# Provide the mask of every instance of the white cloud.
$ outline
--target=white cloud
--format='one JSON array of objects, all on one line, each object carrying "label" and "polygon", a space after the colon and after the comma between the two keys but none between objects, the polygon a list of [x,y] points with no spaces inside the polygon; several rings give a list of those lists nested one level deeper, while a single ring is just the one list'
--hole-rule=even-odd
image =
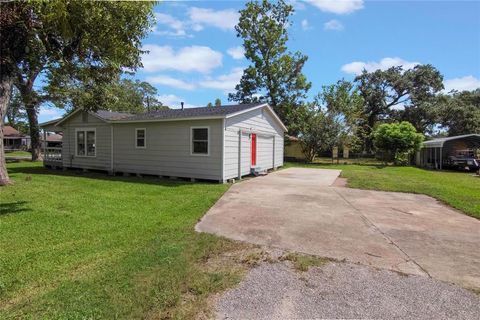
[{"label": "white cloud", "polygon": [[199,107],[201,106],[186,103],[186,100],[182,98],[172,94],[163,94],[165,95],[160,95],[157,97],[162,103],[163,104],[173,109],[180,109],[181,107],[181,102],[185,102],[184,107],[185,108],[194,108]]},{"label": "white cloud", "polygon": [[154,84],[162,85],[171,87],[184,90],[191,90],[195,89],[196,86],[194,84],[186,82],[182,80],[174,78],[169,76],[163,75],[159,75],[157,76],[148,77],[147,76],[146,81],[151,83]]},{"label": "white cloud", "polygon": [[239,83],[241,78],[243,74],[243,68],[234,68],[230,73],[222,75],[215,77],[210,77],[202,81],[200,81],[199,85],[204,88],[221,90],[225,93],[234,92],[235,86]]},{"label": "white cloud", "polygon": [[295,10],[295,11],[304,10],[306,9],[305,5],[302,1],[298,0],[289,0],[286,2],[290,5],[292,5]]},{"label": "white cloud", "polygon": [[480,79],[475,78],[475,77],[471,75],[469,76],[465,76],[465,77],[449,79],[444,81],[444,84],[445,88],[444,92],[449,92],[453,90],[462,91],[471,91],[480,88]]},{"label": "white cloud", "polygon": [[244,57],[245,52],[243,47],[241,46],[236,46],[238,47],[233,47],[228,49],[227,52],[232,58],[237,60],[245,58]]},{"label": "white cloud", "polygon": [[165,25],[171,30],[157,30],[158,26],[153,29],[154,34],[178,37],[189,37],[186,31],[186,27],[185,23],[178,19],[170,15],[162,13],[155,13],[156,20],[158,25]]},{"label": "white cloud", "polygon": [[301,26],[304,31],[312,29],[312,28],[309,24],[308,20],[307,19],[303,19],[301,22]]},{"label": "white cloud", "polygon": [[327,30],[331,30],[340,31],[344,29],[344,28],[343,24],[340,21],[333,19],[325,23],[324,24],[324,29]]},{"label": "white cloud", "polygon": [[239,17],[239,13],[232,9],[220,10],[216,11],[211,9],[192,7],[188,11],[191,23],[201,26],[205,25],[219,28],[223,30],[233,30],[238,21]]},{"label": "white cloud", "polygon": [[403,66],[403,69],[406,70],[411,69],[421,63],[417,62],[413,62],[407,61],[397,57],[392,58],[388,57],[383,59],[379,62],[366,62],[358,61],[346,64],[341,67],[341,70],[346,73],[355,74],[357,75],[362,73],[363,69],[364,69],[370,72],[380,69],[381,70],[385,70],[391,67],[396,66]]},{"label": "white cloud", "polygon": [[64,110],[52,107],[42,106],[41,106],[39,110],[39,119],[41,119],[41,122],[44,122],[59,118],[61,118],[65,112]]},{"label": "white cloud", "polygon": [[305,1],[318,8],[322,11],[327,12],[338,14],[348,14],[363,8],[364,0],[305,0]]},{"label": "white cloud", "polygon": [[169,46],[160,46],[151,44],[143,46],[142,49],[150,52],[145,54],[141,57],[145,72],[151,72],[163,70],[175,70],[183,72],[188,72],[195,71],[203,73],[208,73],[213,69],[222,65],[222,54],[219,52],[205,46],[190,46],[182,48],[176,52]]}]

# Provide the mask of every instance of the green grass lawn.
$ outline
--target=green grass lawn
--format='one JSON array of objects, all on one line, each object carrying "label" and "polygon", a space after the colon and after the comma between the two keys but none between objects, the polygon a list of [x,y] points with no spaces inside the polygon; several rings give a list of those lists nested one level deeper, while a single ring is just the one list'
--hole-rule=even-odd
[{"label": "green grass lawn", "polygon": [[[194,232],[194,225],[217,199],[228,189],[228,185],[208,183],[194,183],[146,178],[109,177],[103,174],[78,175],[73,172],[51,171],[43,169],[40,162],[8,163],[9,173],[16,184],[0,188],[0,319],[33,318],[91,319],[108,318],[196,318],[199,314],[208,317],[210,296],[237,283],[254,259],[259,256],[252,247],[213,236]],[[307,165],[286,163],[286,167],[339,168],[351,187],[382,190],[424,193],[435,197],[475,217],[480,218],[480,179],[465,173],[428,171],[410,167],[387,167],[368,165],[337,165],[317,164]]]},{"label": "green grass lawn", "polygon": [[227,189],[228,185],[209,183],[194,183],[144,178],[112,178],[103,174],[77,175],[71,172],[47,171],[41,167],[41,163],[20,162],[8,164],[8,170],[15,184],[0,189],[0,319],[29,318],[35,319],[58,318],[69,319],[130,318],[191,318],[207,310],[208,296],[238,282],[246,266],[231,259],[222,259],[223,255],[245,250],[246,246],[213,236],[194,232],[194,225]]},{"label": "green grass lawn", "polygon": [[26,151],[13,151],[11,152],[7,152],[5,153],[6,157],[31,157],[31,153]]},{"label": "green grass lawn", "polygon": [[373,165],[340,165],[323,163],[315,164],[287,163],[286,167],[296,167],[323,168],[338,169],[342,170],[341,176],[348,179],[348,186],[354,188],[415,193],[430,195],[456,208],[473,217],[480,218],[480,177],[474,177],[472,173],[460,172],[436,171],[426,170],[414,167],[409,167]]}]

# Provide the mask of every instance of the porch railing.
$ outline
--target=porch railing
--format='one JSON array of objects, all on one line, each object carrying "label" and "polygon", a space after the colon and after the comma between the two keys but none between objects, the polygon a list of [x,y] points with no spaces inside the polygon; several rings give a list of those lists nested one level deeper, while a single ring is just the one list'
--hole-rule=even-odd
[{"label": "porch railing", "polygon": [[47,147],[49,148],[45,148],[45,150],[44,161],[49,162],[61,162],[62,160],[62,148],[60,147]]}]

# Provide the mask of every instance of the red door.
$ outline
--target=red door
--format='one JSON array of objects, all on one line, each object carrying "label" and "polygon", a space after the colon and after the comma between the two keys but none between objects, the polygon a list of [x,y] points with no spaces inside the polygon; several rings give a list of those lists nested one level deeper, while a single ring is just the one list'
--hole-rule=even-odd
[{"label": "red door", "polygon": [[257,143],[256,134],[251,134],[251,164],[252,166],[256,166],[256,159]]}]

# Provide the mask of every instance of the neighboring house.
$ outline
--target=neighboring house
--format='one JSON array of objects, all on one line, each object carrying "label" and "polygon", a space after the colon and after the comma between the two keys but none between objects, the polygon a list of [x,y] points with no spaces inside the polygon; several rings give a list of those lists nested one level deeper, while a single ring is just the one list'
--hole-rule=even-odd
[{"label": "neighboring house", "polygon": [[45,148],[61,148],[63,136],[61,134],[51,133],[47,133],[46,135],[41,137],[41,145],[42,149]]},{"label": "neighboring house", "polygon": [[28,150],[30,146],[31,141],[29,136],[22,134],[14,128],[10,126],[3,126],[3,136],[4,134],[3,142],[5,151]]},{"label": "neighboring house", "polygon": [[88,112],[77,110],[60,119],[39,125],[46,131],[63,132],[63,141],[60,159],[49,162],[48,157],[48,148],[44,165],[59,167],[103,170],[113,173],[119,172],[223,181],[249,175],[252,169],[261,171],[283,166],[284,133],[287,129],[269,105],[256,103],[252,104],[212,107],[160,110],[135,115],[108,111]]},{"label": "neighboring house", "polygon": [[286,135],[285,140],[285,154],[284,156],[286,161],[305,161],[305,156],[302,150],[301,143],[299,139],[297,137]]}]

